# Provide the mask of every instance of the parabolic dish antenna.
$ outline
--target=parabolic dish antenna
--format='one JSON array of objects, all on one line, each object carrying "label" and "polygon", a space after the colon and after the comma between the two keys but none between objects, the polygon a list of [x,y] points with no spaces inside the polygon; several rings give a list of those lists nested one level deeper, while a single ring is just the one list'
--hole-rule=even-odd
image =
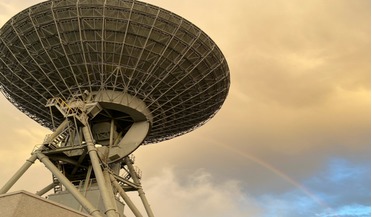
[{"label": "parabolic dish antenna", "polygon": [[[58,97],[65,101],[75,94],[93,93],[106,90],[129,94],[143,101],[152,116],[151,130],[144,143],[159,142],[189,132],[209,120],[222,105],[227,95],[229,87],[229,70],[225,59],[219,48],[202,30],[183,18],[162,8],[138,1],[124,0],[61,0],[43,2],[18,13],[1,28],[0,37],[0,80],[2,92],[17,108],[42,125],[52,129],[53,123],[49,110],[45,108],[48,99]],[[64,118],[55,114],[55,122],[60,124]]]},{"label": "parabolic dish antenna", "polygon": [[0,30],[0,89],[7,99],[20,110],[38,123],[51,129],[53,133],[47,136],[40,146],[33,151],[32,155],[14,176],[0,189],[0,193],[6,193],[36,159],[40,160],[53,174],[53,183],[37,193],[41,195],[54,188],[54,194],[48,195],[50,199],[95,216],[123,216],[123,201],[132,210],[135,216],[142,216],[125,193],[129,191],[138,191],[148,215],[153,216],[140,183],[141,173],[133,167],[134,158],[129,155],[142,144],[154,143],[173,138],[191,131],[208,121],[221,107],[228,93],[230,82],[228,65],[222,53],[215,43],[200,29],[185,19],[169,11],[143,2],[132,0],[50,0],[33,6],[22,11],[10,19]]}]

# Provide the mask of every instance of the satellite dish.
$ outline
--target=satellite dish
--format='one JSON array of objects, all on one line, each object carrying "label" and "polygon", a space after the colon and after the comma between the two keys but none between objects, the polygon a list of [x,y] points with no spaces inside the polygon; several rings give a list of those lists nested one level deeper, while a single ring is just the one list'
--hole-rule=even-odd
[{"label": "satellite dish", "polygon": [[[111,202],[110,188],[105,187],[104,180],[111,177],[126,190],[141,190],[138,174],[132,169],[133,159],[128,156],[142,144],[156,143],[182,135],[193,130],[212,118],[221,107],[228,93],[230,82],[228,65],[220,49],[203,31],[185,19],[169,11],[147,3],[131,0],[53,0],[37,4],[20,12],[9,20],[0,30],[0,90],[11,103],[21,111],[40,124],[53,130],[52,134],[47,137],[40,148],[33,152],[31,161],[40,160],[56,175],[58,170],[71,183],[63,182],[61,177],[56,177],[62,185],[60,191],[54,186],[56,194],[63,192],[63,185],[90,215],[100,215],[88,203],[80,201],[78,194],[71,189],[78,182],[96,181],[105,206],[103,212],[110,216],[116,216],[109,210],[114,206]],[[129,172],[128,179],[118,176],[120,169],[125,169]],[[0,193],[5,193],[12,186],[12,180]],[[147,207],[148,215],[152,217],[152,211]]]}]

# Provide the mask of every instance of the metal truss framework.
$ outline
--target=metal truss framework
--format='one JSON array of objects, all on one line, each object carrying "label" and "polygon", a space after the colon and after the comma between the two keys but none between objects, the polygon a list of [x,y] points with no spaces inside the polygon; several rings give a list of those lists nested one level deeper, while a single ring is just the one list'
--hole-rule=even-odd
[{"label": "metal truss framework", "polygon": [[[124,204],[126,204],[136,217],[143,216],[127,194],[131,191],[137,191],[146,211],[148,217],[154,216],[141,185],[141,171],[134,167],[134,157],[130,154],[141,144],[148,132],[150,124],[145,117],[148,112],[141,107],[141,102],[122,93],[120,101],[116,99],[110,105],[104,96],[109,95],[105,92],[100,94],[95,94],[97,98],[87,97],[92,100],[82,101],[81,96],[75,96],[66,102],[60,98],[53,98],[49,100],[47,106],[60,112],[65,118],[52,134],[47,135],[41,146],[35,148],[31,156],[26,162],[0,190],[0,194],[5,194],[37,159],[49,169],[53,175],[52,183],[36,193],[41,196],[54,188],[54,194],[48,195],[49,199],[80,211],[84,210],[90,215],[97,217],[124,217]],[[111,108],[114,103],[117,108],[126,109],[129,113],[107,111],[107,107]],[[127,126],[126,130],[118,130],[125,125]],[[144,118],[135,110],[141,110]],[[100,100],[102,107],[95,101]]]},{"label": "metal truss framework", "polygon": [[53,122],[47,109],[41,109],[50,98],[57,97],[67,101],[73,94],[111,90],[128,94],[142,100],[153,117],[151,129],[143,143],[153,143],[169,139],[191,131],[208,121],[221,107],[227,95],[230,83],[228,66],[222,53],[215,43],[201,30],[188,21],[173,13],[158,7],[138,1],[130,0],[52,0],[35,5],[19,13],[6,23],[0,30],[0,90],[17,108],[42,125],[52,129],[54,122],[61,123],[64,118],[56,114]]}]

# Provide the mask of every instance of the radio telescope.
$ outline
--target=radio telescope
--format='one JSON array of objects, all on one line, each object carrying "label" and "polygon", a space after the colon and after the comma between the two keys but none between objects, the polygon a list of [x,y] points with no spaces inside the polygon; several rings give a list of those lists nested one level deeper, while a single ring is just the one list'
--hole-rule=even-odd
[{"label": "radio telescope", "polygon": [[136,217],[142,215],[126,193],[130,191],[138,191],[148,216],[154,216],[141,186],[141,172],[133,166],[134,160],[132,153],[140,146],[163,141],[185,134],[204,124],[220,109],[228,93],[230,82],[228,65],[222,53],[215,43],[200,29],[185,19],[171,12],[156,6],[135,0],[50,0],[27,8],[10,19],[0,30],[0,90],[10,102],[29,117],[52,131],[38,147],[34,149],[29,159],[0,190],[0,194],[6,193],[13,185],[38,158],[52,173],[52,183],[36,193],[42,195],[51,190],[55,192],[47,197],[54,201],[95,216],[122,216],[125,203]]}]

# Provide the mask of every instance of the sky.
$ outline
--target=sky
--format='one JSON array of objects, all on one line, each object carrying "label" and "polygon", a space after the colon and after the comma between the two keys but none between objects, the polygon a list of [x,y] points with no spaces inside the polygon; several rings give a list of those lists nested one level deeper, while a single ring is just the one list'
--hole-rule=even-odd
[{"label": "sky", "polygon": [[[142,183],[147,197],[156,216],[173,217],[226,217],[230,216],[279,217],[367,217],[371,215],[371,122],[370,93],[371,3],[367,0],[237,0],[230,1],[215,0],[147,0],[146,2],[162,7],[184,17],[205,31],[216,43],[225,55],[230,69],[231,85],[228,97],[217,115],[203,126],[190,133],[164,142],[140,147],[135,153],[137,166],[141,168],[143,175]],[[35,145],[40,144],[49,131],[28,118],[8,102],[4,97],[0,95],[0,136],[2,140],[0,155],[0,187],[26,161]],[[41,163],[35,163],[10,191],[22,189],[34,192],[51,183],[51,175]],[[39,2],[38,0],[0,0],[0,26],[19,11]],[[139,200],[135,192],[132,197]]]}]

